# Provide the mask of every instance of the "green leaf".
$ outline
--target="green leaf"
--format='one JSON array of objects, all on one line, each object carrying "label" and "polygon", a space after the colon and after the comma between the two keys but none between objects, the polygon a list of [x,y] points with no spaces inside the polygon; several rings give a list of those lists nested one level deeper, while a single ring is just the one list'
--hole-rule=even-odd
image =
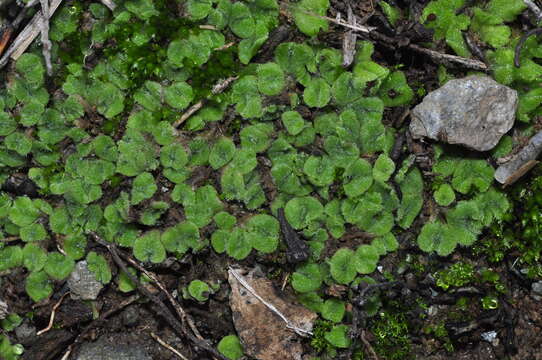
[{"label": "green leaf", "polygon": [[253,34],[255,26],[255,22],[252,16],[248,7],[244,3],[238,2],[234,2],[231,8],[231,12],[229,21],[229,25],[232,32],[237,36],[241,38],[245,38],[249,37]]},{"label": "green leaf", "polygon": [[340,323],[344,317],[345,311],[345,306],[344,302],[337,299],[332,298],[325,301],[322,307],[321,312],[324,319],[332,321],[336,323]]},{"label": "green leaf", "polygon": [[21,197],[17,197],[13,203],[9,213],[9,219],[15,224],[22,227],[32,224],[40,215],[40,211],[34,204],[30,198],[25,196]]},{"label": "green leaf", "polygon": [[257,68],[257,82],[259,91],[263,94],[271,96],[280,94],[285,86],[285,76],[283,71],[279,65],[275,63],[270,62],[263,64],[259,64]]},{"label": "green leaf", "polygon": [[301,77],[307,73],[307,66],[310,66],[315,60],[315,55],[311,47],[305,44],[301,44],[289,42],[279,44],[275,51],[275,60],[284,71],[292,74],[297,77]]},{"label": "green leaf", "polygon": [[124,5],[127,10],[131,12],[139,18],[143,20],[147,20],[153,16],[160,14],[155,8],[151,0],[128,0]]},{"label": "green leaf", "polygon": [[321,78],[317,78],[310,81],[308,85],[306,86],[304,91],[303,96],[305,102],[308,106],[313,107],[321,108],[327,105],[331,99],[331,88],[327,81]]},{"label": "green leaf", "polygon": [[303,168],[304,172],[307,176],[311,183],[317,186],[321,187],[330,185],[333,181],[335,176],[335,168],[333,165],[333,161],[327,156],[318,157],[316,156],[310,156],[306,161]]},{"label": "green leaf", "polygon": [[235,109],[243,118],[257,118],[263,116],[263,110],[261,98],[258,92],[257,77],[252,75],[245,75],[234,83],[232,90],[232,101],[236,104]]},{"label": "green leaf", "polygon": [[173,108],[178,110],[182,110],[186,108],[190,104],[194,98],[193,88],[185,82],[175,82],[169,86],[164,89],[164,96],[165,102]]},{"label": "green leaf", "polygon": [[[118,287],[121,292],[126,293],[130,292],[136,289],[137,288],[136,284],[133,283],[131,279],[125,272],[121,270],[118,277]],[[137,275],[135,269],[131,268],[128,268],[128,272],[135,277]]]},{"label": "green leaf", "polygon": [[34,302],[38,302],[45,299],[51,295],[53,289],[50,281],[47,275],[44,271],[39,271],[37,272],[33,272],[26,278],[25,285],[25,291]]},{"label": "green leaf", "polygon": [[376,181],[386,182],[391,176],[395,170],[395,164],[392,159],[390,159],[386,154],[381,154],[377,159],[374,165],[373,172],[373,176]]},{"label": "green leaf", "polygon": [[75,265],[74,260],[57,252],[50,252],[47,256],[46,262],[44,266],[44,271],[52,278],[57,280],[61,280],[65,279],[69,276],[73,269]]},{"label": "green leaf", "polygon": [[95,275],[96,280],[103,284],[107,284],[111,281],[112,275],[109,265],[107,261],[103,256],[98,254],[92,251],[88,253],[86,258],[87,264],[88,269]]},{"label": "green leaf", "polygon": [[355,259],[355,255],[353,251],[346,248],[342,248],[337,251],[329,261],[331,275],[338,283],[343,284],[347,284],[351,282],[355,277],[357,272],[356,269],[356,261],[352,261]]},{"label": "green leaf", "polygon": [[28,242],[41,241],[47,237],[47,233],[43,225],[39,223],[34,223],[20,228],[20,236],[22,241]]},{"label": "green leaf", "polygon": [[246,236],[246,232],[236,227],[230,234],[226,241],[225,247],[227,254],[237,260],[241,260],[247,257],[250,253],[252,249],[252,245],[250,239]]},{"label": "green leaf", "polygon": [[324,334],[325,339],[332,345],[338,348],[349,348],[351,341],[348,335],[348,331],[349,327],[346,325],[336,325],[329,331]]},{"label": "green leaf", "polygon": [[222,212],[217,213],[213,218],[218,228],[226,230],[231,230],[235,225],[237,221],[236,217],[224,211],[220,211]]},{"label": "green leaf", "polygon": [[19,58],[16,63],[15,67],[18,73],[22,75],[26,81],[31,87],[36,88],[43,84],[44,80],[45,69],[43,65],[42,59],[40,56],[30,53],[23,53]]},{"label": "green leaf", "polygon": [[191,296],[195,299],[200,302],[204,302],[208,300],[209,294],[212,293],[212,290],[207,283],[204,282],[196,279],[196,280],[191,281],[189,285],[188,286],[188,291],[190,295]]},{"label": "green leaf", "polygon": [[17,124],[15,120],[11,116],[11,115],[5,112],[1,111],[0,114],[0,136],[4,136],[8,135],[16,130],[17,126]]},{"label": "green leaf", "polygon": [[244,355],[242,346],[240,342],[238,337],[234,335],[229,335],[222,338],[217,346],[218,351],[223,355],[229,359],[234,360],[238,360]]},{"label": "green leaf", "polygon": [[258,124],[247,126],[242,129],[240,133],[241,145],[243,148],[250,149],[257,153],[265,151],[269,147],[271,143],[271,135],[273,131],[273,126],[269,124],[262,123],[258,123]]},{"label": "green leaf", "polygon": [[430,252],[434,251],[441,256],[448,256],[455,249],[456,245],[454,238],[457,234],[454,234],[452,230],[446,225],[439,222],[433,222],[431,223],[426,223],[422,228],[417,240],[418,245],[420,249],[426,252]]},{"label": "green leaf", "polygon": [[155,183],[154,177],[150,173],[144,172],[135,177],[133,181],[131,193],[131,203],[135,205],[146,199],[151,198],[157,190],[157,186]]},{"label": "green leaf", "polygon": [[329,0],[302,0],[294,9],[294,19],[296,24],[300,31],[309,36],[314,36],[318,34],[320,30],[327,31],[328,27],[327,21],[318,16],[325,16],[329,7]]},{"label": "green leaf", "polygon": [[118,150],[116,145],[114,141],[111,137],[104,135],[100,135],[95,137],[92,143],[93,148],[96,155],[102,159],[113,162],[117,160],[118,154]]},{"label": "green leaf", "polygon": [[188,0],[186,3],[186,9],[189,15],[192,20],[199,20],[204,19],[208,15],[212,8],[213,0]]},{"label": "green leaf", "polygon": [[279,223],[274,217],[264,214],[258,214],[249,219],[246,224],[246,236],[251,243],[253,248],[263,253],[271,253],[276,250],[279,242]]},{"label": "green leaf", "polygon": [[343,174],[343,186],[346,196],[353,198],[361,195],[368,190],[371,186],[373,182],[373,170],[369,162],[363,159],[358,158],[348,166]]},{"label": "green leaf", "polygon": [[169,167],[173,169],[178,170],[184,169],[188,161],[188,155],[186,151],[182,145],[178,143],[172,143],[168,145],[161,148],[160,155],[160,160],[163,167]]},{"label": "green leaf", "polygon": [[23,248],[22,252],[23,260],[23,264],[30,272],[34,272],[39,271],[43,268],[46,262],[47,258],[47,254],[42,248],[35,244],[29,243]]},{"label": "green leaf", "polygon": [[184,254],[190,247],[196,251],[202,247],[202,243],[200,241],[200,235],[198,227],[193,223],[188,221],[176,225],[167,229],[162,235],[162,241],[167,251],[179,254]]},{"label": "green leaf", "polygon": [[210,152],[210,148],[206,140],[198,137],[194,139],[189,143],[190,155],[189,164],[194,165],[206,165],[208,162]]},{"label": "green leaf", "polygon": [[31,150],[32,146],[32,142],[27,136],[20,132],[14,132],[4,138],[4,143],[7,149],[15,151],[21,155],[26,156]]},{"label": "green leaf", "polygon": [[235,145],[231,139],[226,137],[222,137],[214,143],[212,147],[211,151],[209,155],[209,162],[212,168],[216,170],[224,166],[233,159],[236,149]]},{"label": "green leaf", "polygon": [[155,225],[159,219],[169,208],[169,203],[162,201],[152,201],[149,206],[145,208],[144,212],[140,215],[139,220],[140,223],[148,226]]},{"label": "green leaf", "polygon": [[362,245],[357,248],[355,255],[355,259],[356,267],[357,271],[361,274],[369,274],[375,271],[378,263],[379,257],[378,251],[374,246],[368,245]]},{"label": "green leaf", "polygon": [[134,94],[134,100],[146,109],[155,112],[159,110],[161,106],[162,87],[159,83],[152,81],[145,81],[142,87],[137,90]]},{"label": "green leaf", "polygon": [[73,259],[76,260],[83,258],[86,253],[86,249],[87,241],[85,236],[81,235],[74,234],[70,234],[64,238],[63,248],[67,255]]},{"label": "green leaf", "polygon": [[312,222],[320,219],[323,214],[324,209],[321,203],[313,197],[309,196],[305,197],[296,197],[288,201],[285,206],[285,217],[293,228],[298,230],[308,226]]},{"label": "green leaf", "polygon": [[323,279],[323,275],[318,264],[312,263],[308,263],[297,268],[295,272],[292,274],[292,278],[291,282],[292,286],[297,292],[304,293],[315,291],[319,289],[322,283]]},{"label": "green leaf", "polygon": [[6,270],[20,266],[23,262],[23,253],[22,249],[18,246],[7,246],[0,249],[0,271]]},{"label": "green leaf", "polygon": [[365,81],[360,77],[355,76],[349,72],[345,72],[336,79],[333,84],[332,88],[332,92],[334,100],[338,105],[345,105],[352,102],[357,99],[360,98],[363,93],[365,86]]},{"label": "green leaf", "polygon": [[290,135],[296,135],[300,133],[304,129],[305,125],[304,119],[302,117],[297,111],[287,111],[282,114],[281,119],[283,124]]},{"label": "green leaf", "polygon": [[166,252],[164,247],[160,239],[160,231],[154,230],[146,233],[135,240],[133,248],[134,255],[139,261],[146,262],[159,263],[166,259]]},{"label": "green leaf", "polygon": [[443,184],[434,192],[434,196],[435,200],[438,204],[442,206],[446,206],[450,205],[454,200],[455,202],[455,194],[452,188],[449,184]]},{"label": "green leaf", "polygon": [[256,153],[253,149],[249,148],[243,148],[239,149],[236,149],[233,160],[230,164],[231,167],[235,169],[239,172],[244,175],[249,173],[256,168],[257,164]]},{"label": "green leaf", "polygon": [[414,97],[414,93],[408,84],[404,73],[400,71],[395,71],[388,76],[383,82],[379,90],[379,96],[382,100],[385,106],[390,107],[405,105],[410,103]]}]

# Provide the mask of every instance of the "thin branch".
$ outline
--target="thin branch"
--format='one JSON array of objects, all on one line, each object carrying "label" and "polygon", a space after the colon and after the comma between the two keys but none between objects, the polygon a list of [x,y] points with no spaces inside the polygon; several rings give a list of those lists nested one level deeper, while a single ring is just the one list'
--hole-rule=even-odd
[{"label": "thin branch", "polygon": [[207,351],[214,356],[223,360],[228,360],[226,358],[210,345],[207,341],[198,339],[197,337],[185,329],[180,322],[176,319],[174,315],[161,299],[152,293],[145,287],[141,283],[138,278],[128,271],[128,269],[126,265],[120,257],[115,244],[106,242],[95,233],[91,233],[94,240],[99,244],[107,248],[116,264],[130,279],[136,286],[139,292],[140,292],[155,304],[161,311],[164,318],[167,322],[177,333],[186,337],[195,345]]},{"label": "thin branch", "polygon": [[183,322],[186,321],[195,335],[197,337],[201,340],[204,340],[200,333],[191,317],[188,315],[180,305],[173,297],[170,292],[166,289],[164,285],[156,276],[156,275],[147,270],[133,259],[127,256],[122,256],[129,262],[140,271],[142,272],[154,282],[162,292],[164,292],[169,301],[176,311],[178,315]]},{"label": "thin branch", "polygon": [[[204,104],[208,101],[208,97],[207,99],[203,99],[192,105],[179,119],[175,121],[172,125],[174,129],[178,128],[181,125],[190,117],[196,112],[202,108]],[[227,89],[234,81],[238,79],[238,76],[233,76],[222,80],[215,84],[212,89],[212,95],[216,95],[221,93]]]},{"label": "thin branch", "polygon": [[114,11],[116,7],[116,4],[111,0],[100,0],[102,4],[109,8],[112,11]]},{"label": "thin branch", "polygon": [[42,8],[41,13],[42,15],[40,23],[39,21],[41,33],[42,51],[45,61],[47,73],[50,77],[52,74],[51,52],[52,44],[49,38],[49,21],[50,17],[49,4],[49,0],[40,0]]},{"label": "thin branch", "polygon": [[542,28],[536,28],[531,30],[524,34],[518,42],[515,48],[514,64],[516,68],[521,66],[520,61],[521,50],[524,44],[529,37],[533,35],[538,35],[542,34]]},{"label": "thin branch", "polygon": [[459,64],[471,69],[482,71],[488,71],[488,66],[481,61],[448,54],[444,54],[430,49],[424,48],[415,44],[409,44],[408,47],[413,50],[422,53],[429,55],[433,60],[439,61],[450,62]]},{"label": "thin branch", "polygon": [[177,350],[170,345],[168,344],[158,336],[152,332],[150,334],[152,338],[156,340],[160,345],[166,348],[172,352],[180,358],[184,360],[189,360]]},{"label": "thin branch", "polygon": [[[2,68],[8,63],[9,59],[16,60],[24,53],[40,32],[40,22],[42,17],[41,12],[38,12],[20,33],[0,59],[0,68]],[[53,0],[49,7],[49,18],[53,15],[63,0]]]},{"label": "thin branch", "polygon": [[69,293],[70,292],[66,292],[53,307],[51,313],[48,325],[47,327],[39,331],[38,331],[36,335],[39,336],[47,332],[52,328],[54,321],[57,308],[60,306],[64,299]]},{"label": "thin branch", "polygon": [[263,299],[260,295],[258,295],[254,289],[250,286],[242,276],[237,273],[237,271],[230,266],[228,272],[246,289],[255,297],[261,302],[271,311],[281,318],[286,324],[287,328],[292,330],[301,336],[313,335],[313,333],[304,329],[298,327],[294,324],[272,304]]},{"label": "thin branch", "polygon": [[364,345],[367,349],[369,353],[370,353],[374,360],[379,360],[379,358],[376,353],[375,351],[369,342],[365,337],[365,330],[362,330],[360,336],[360,338]]},{"label": "thin branch", "polygon": [[536,19],[536,23],[538,24],[542,18],[542,10],[531,0],[522,0],[529,9],[534,14]]}]

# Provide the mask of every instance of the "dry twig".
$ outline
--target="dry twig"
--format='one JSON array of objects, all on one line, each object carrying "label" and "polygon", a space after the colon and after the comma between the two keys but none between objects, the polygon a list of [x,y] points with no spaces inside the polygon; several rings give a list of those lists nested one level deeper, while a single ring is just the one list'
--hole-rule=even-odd
[{"label": "dry twig", "polygon": [[180,358],[184,360],[189,360],[177,350],[170,345],[168,344],[158,336],[152,332],[150,334],[152,338],[156,340],[160,345],[166,348],[172,352]]},{"label": "dry twig", "polygon": [[[16,38],[11,45],[6,51],[0,60],[0,68],[3,68],[8,62],[10,58],[13,60],[17,60],[26,50],[38,35],[41,31],[41,27],[40,23],[42,18],[41,12],[38,12]],[[63,0],[53,0],[49,7],[49,18],[53,15]]]},{"label": "dry twig", "polygon": [[535,16],[537,24],[542,18],[542,10],[531,0],[523,0],[524,3]]},{"label": "dry twig", "polygon": [[[204,104],[209,100],[207,99],[202,99],[196,103],[191,106],[179,119],[175,121],[172,125],[174,129],[178,128],[181,125],[190,117],[196,112],[202,108]],[[226,79],[223,79],[213,86],[212,91],[212,95],[216,95],[221,93],[227,89],[235,80],[237,80],[238,76],[233,76]]]},{"label": "dry twig", "polygon": [[62,296],[57,303],[53,306],[50,317],[47,327],[39,331],[38,331],[36,335],[39,336],[49,331],[52,327],[54,322],[56,311],[63,301],[65,297],[70,293],[68,292],[63,295]]},{"label": "dry twig", "polygon": [[[342,50],[343,48],[343,67],[347,68],[353,63],[356,51],[356,46],[357,34],[353,30],[349,30],[344,34],[343,43]],[[357,25],[355,16],[354,15],[352,9],[350,5],[348,5],[347,20],[348,23],[354,26]]]},{"label": "dry twig", "polygon": [[408,47],[413,50],[422,53],[429,55],[432,59],[438,62],[447,62],[456,63],[464,66],[471,69],[482,71],[488,71],[488,66],[481,61],[448,54],[444,54],[430,49],[424,48],[418,45],[414,44],[409,44]]},{"label": "dry twig", "polygon": [[228,360],[206,341],[198,338],[187,330],[176,318],[169,308],[164,303],[161,299],[152,293],[145,287],[141,283],[138,278],[128,271],[128,269],[126,265],[120,257],[115,244],[104,241],[96,233],[91,233],[92,236],[97,243],[107,248],[111,255],[115,263],[130,279],[136,286],[137,290],[158,306],[164,318],[171,327],[180,335],[182,335],[189,339],[193,344],[202,349],[204,349],[214,356],[223,360]]},{"label": "dry twig", "polygon": [[49,38],[49,21],[50,17],[49,4],[49,0],[40,0],[41,6],[42,7],[41,12],[42,16],[39,22],[41,33],[42,51],[45,61],[47,74],[51,77],[52,73],[51,52],[52,44]]},{"label": "dry twig", "polygon": [[516,68],[521,66],[520,60],[521,50],[524,44],[529,37],[533,35],[538,35],[542,34],[542,28],[536,28],[529,31],[522,36],[518,42],[515,48],[514,64]]},{"label": "dry twig", "polygon": [[102,4],[109,8],[112,11],[114,11],[116,7],[116,4],[111,0],[100,0]]},{"label": "dry twig", "polygon": [[367,349],[369,353],[370,353],[374,360],[379,360],[379,358],[369,342],[365,337],[365,330],[362,330],[360,336],[360,338],[364,345]]}]

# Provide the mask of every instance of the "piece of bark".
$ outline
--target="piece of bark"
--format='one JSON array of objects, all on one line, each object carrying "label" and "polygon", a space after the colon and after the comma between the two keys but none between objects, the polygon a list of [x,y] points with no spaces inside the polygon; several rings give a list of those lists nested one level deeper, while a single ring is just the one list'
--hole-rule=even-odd
[{"label": "piece of bark", "polygon": [[[228,280],[232,290],[230,297],[230,304],[234,324],[246,354],[260,360],[302,360],[303,350],[301,343],[297,342],[298,335],[291,329],[287,328],[284,317],[293,325],[310,333],[317,314],[307,309],[275,288],[271,282],[263,276],[257,276],[254,270],[241,278],[250,286],[250,290],[243,285],[233,273],[234,270],[239,277],[241,270],[230,269]],[[258,297],[253,294],[252,289],[260,298],[275,308],[284,318],[271,311]]]},{"label": "piece of bark", "polygon": [[305,241],[298,236],[297,232],[293,228],[288,222],[285,216],[283,207],[277,210],[277,215],[283,237],[284,240],[287,246],[287,251],[286,253],[288,262],[293,263],[298,263],[304,261],[309,257],[310,253],[309,247]]},{"label": "piece of bark", "polygon": [[529,140],[528,144],[524,147],[508,161],[500,165],[497,169],[494,176],[498,182],[506,186],[513,183],[535,166],[538,162],[536,160],[542,151],[542,131],[540,131]]},{"label": "piece of bark", "polygon": [[[343,67],[348,68],[353,62],[355,57],[356,49],[357,34],[352,30],[350,30],[345,33],[343,40]],[[355,16],[350,5],[348,5],[347,22],[351,25],[355,26],[357,25]]]}]

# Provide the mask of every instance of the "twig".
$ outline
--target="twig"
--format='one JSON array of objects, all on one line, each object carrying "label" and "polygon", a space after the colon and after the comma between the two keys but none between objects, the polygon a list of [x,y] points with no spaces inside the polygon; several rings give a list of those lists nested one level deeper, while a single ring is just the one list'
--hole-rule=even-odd
[{"label": "twig", "polygon": [[172,352],[180,358],[184,360],[189,360],[177,350],[163,340],[155,334],[152,331],[150,334],[158,343]]},{"label": "twig", "polygon": [[514,63],[515,67],[520,67],[520,60],[521,50],[524,44],[529,37],[533,35],[538,35],[542,34],[542,28],[536,28],[531,30],[524,34],[518,42],[515,48],[515,50]]},{"label": "twig", "polygon": [[61,297],[57,303],[53,306],[50,317],[47,327],[39,331],[38,331],[36,335],[39,336],[47,332],[52,328],[54,321],[57,308],[60,306],[64,299],[69,293],[70,292],[68,292],[61,296]]},{"label": "twig", "polygon": [[122,256],[135,267],[142,272],[154,282],[162,292],[164,292],[169,301],[176,311],[182,322],[186,321],[195,335],[197,337],[201,340],[204,340],[191,317],[189,316],[171,294],[165,287],[161,281],[152,273],[147,270],[133,259],[127,256],[125,256],[121,253]]},{"label": "twig", "polygon": [[100,0],[102,4],[109,8],[112,11],[114,11],[116,7],[116,4],[111,0]]},{"label": "twig", "polygon": [[[16,60],[24,53],[40,32],[40,22],[42,17],[41,12],[38,12],[20,33],[7,50],[0,60],[0,68],[2,68],[8,63],[9,59]],[[60,5],[63,0],[53,0],[49,7],[49,17],[51,17]]]},{"label": "twig", "polygon": [[[181,125],[191,116],[196,112],[202,108],[204,104],[208,101],[208,98],[199,101],[191,106],[179,119],[175,121],[172,125],[174,129],[178,128]],[[234,81],[238,79],[238,76],[233,76],[222,80],[213,86],[212,91],[212,95],[216,95],[221,93],[227,89]]]},{"label": "twig", "polygon": [[415,44],[409,44],[408,47],[415,51],[423,53],[429,55],[433,59],[439,61],[450,62],[460,64],[468,68],[481,71],[488,71],[488,66],[481,61],[462,57],[454,55],[440,53],[436,51],[430,49],[424,48]]},{"label": "twig", "polygon": [[178,334],[186,336],[189,340],[197,346],[207,351],[216,357],[223,360],[228,360],[226,358],[210,345],[207,341],[199,339],[184,328],[180,322],[176,319],[174,315],[161,299],[152,293],[145,287],[141,283],[133,274],[129,272],[127,266],[120,257],[115,244],[106,242],[95,233],[91,233],[92,236],[97,243],[107,248],[116,264],[130,279],[136,286],[139,292],[140,292],[155,304],[156,304],[161,311],[164,318],[167,322]]},{"label": "twig", "polygon": [[542,10],[531,0],[522,0],[529,9],[534,14],[536,19],[536,23],[538,24],[542,18]]},{"label": "twig", "polygon": [[[356,46],[357,34],[352,30],[350,30],[344,35],[342,47],[343,53],[343,67],[347,68],[353,63],[356,51]],[[349,3],[348,7],[347,18],[348,23],[354,26],[357,26],[356,20],[351,7]]]},{"label": "twig", "polygon": [[266,301],[259,295],[256,292],[246,281],[242,276],[237,273],[237,271],[230,266],[228,271],[231,275],[235,277],[237,281],[255,297],[261,302],[271,311],[281,318],[286,324],[287,328],[292,330],[301,336],[313,335],[313,333],[304,329],[298,327],[294,324],[283,314],[272,304]]},{"label": "twig", "polygon": [[52,44],[49,38],[49,21],[50,17],[49,6],[49,0],[40,0],[41,6],[42,8],[41,13],[42,15],[39,23],[40,25],[41,33],[42,51],[45,61],[47,74],[51,77],[52,73],[51,52]]},{"label": "twig", "polygon": [[374,359],[375,360],[379,360],[379,358],[369,342],[365,337],[365,330],[362,330],[360,336],[360,338],[363,343]]}]

